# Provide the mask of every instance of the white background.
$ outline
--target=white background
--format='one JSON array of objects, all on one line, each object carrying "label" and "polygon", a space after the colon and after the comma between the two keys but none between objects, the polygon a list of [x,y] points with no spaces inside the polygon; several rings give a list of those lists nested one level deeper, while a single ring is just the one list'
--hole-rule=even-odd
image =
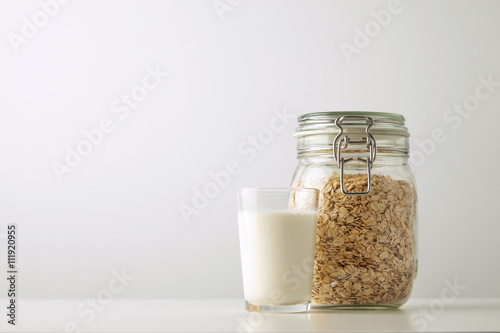
[{"label": "white background", "polygon": [[[0,267],[5,271],[5,235],[8,223],[18,223],[19,296],[23,298],[88,298],[106,287],[116,269],[135,277],[117,298],[243,298],[237,230],[235,192],[239,187],[288,186],[296,165],[294,131],[297,124],[293,118],[252,160],[237,149],[269,124],[276,109],[296,116],[308,112],[334,110],[377,110],[404,114],[413,139],[412,154],[423,156],[415,166],[419,195],[419,272],[413,297],[439,297],[448,280],[467,286],[460,297],[500,297],[500,220],[499,216],[500,186],[500,90],[499,86],[458,124],[443,118],[449,108],[473,99],[480,76],[500,83],[500,1],[401,1],[399,13],[348,60],[339,46],[343,43],[354,45],[356,31],[375,19],[370,13],[388,9],[388,1],[231,1],[235,6],[219,15],[212,1],[72,1],[60,8],[37,33],[16,48],[11,41],[13,34],[21,36],[25,17],[31,21],[42,9],[38,1],[2,1],[0,7]],[[59,183],[52,166],[53,162],[65,163],[66,145],[75,148],[84,138],[81,131],[95,129],[104,118],[110,118],[115,129]],[[221,171],[234,159],[242,171],[187,223],[179,212],[182,204],[192,206],[194,191],[211,182],[210,173]],[[149,66],[170,73],[124,120],[112,111],[112,103],[141,84]],[[441,128],[447,140],[429,145],[435,128]],[[6,280],[0,279],[0,297],[6,297]],[[416,141],[436,148],[425,154]]]}]

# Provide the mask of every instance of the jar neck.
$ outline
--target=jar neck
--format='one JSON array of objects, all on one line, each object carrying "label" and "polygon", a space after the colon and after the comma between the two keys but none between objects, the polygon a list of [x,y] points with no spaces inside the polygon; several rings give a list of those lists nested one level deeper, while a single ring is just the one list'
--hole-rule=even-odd
[{"label": "jar neck", "polygon": [[[399,152],[378,152],[374,161],[373,166],[374,168],[378,167],[393,166],[403,166],[408,164],[409,155],[405,153]],[[328,165],[337,166],[338,163],[331,152],[327,153],[319,153],[299,154],[297,158],[300,164],[306,165],[313,164]],[[358,154],[346,154],[342,157],[347,158],[355,158],[363,157]],[[360,164],[364,164],[361,161]]]}]

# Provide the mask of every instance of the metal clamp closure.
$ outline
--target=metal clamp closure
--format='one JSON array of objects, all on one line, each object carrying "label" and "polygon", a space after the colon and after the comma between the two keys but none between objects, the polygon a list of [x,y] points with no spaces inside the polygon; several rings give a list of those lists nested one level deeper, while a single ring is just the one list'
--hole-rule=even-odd
[{"label": "metal clamp closure", "polygon": [[[377,148],[376,147],[376,142],[369,130],[373,123],[373,119],[369,117],[355,116],[343,116],[336,119],[335,124],[340,130],[333,142],[333,154],[336,160],[339,164],[340,172],[340,184],[341,190],[344,195],[355,196],[368,195],[371,190],[371,169],[375,160]],[[347,192],[344,187],[344,168],[345,164],[352,161],[360,161],[366,163],[367,167],[368,187],[366,192]],[[344,120],[366,121],[366,129],[365,127],[366,137],[360,138],[363,140],[352,140],[345,134],[342,139],[343,131],[341,124]],[[343,158],[341,155],[343,150],[344,150],[351,144],[362,144],[366,142],[366,148],[369,149],[369,155],[367,159],[359,158]]]}]

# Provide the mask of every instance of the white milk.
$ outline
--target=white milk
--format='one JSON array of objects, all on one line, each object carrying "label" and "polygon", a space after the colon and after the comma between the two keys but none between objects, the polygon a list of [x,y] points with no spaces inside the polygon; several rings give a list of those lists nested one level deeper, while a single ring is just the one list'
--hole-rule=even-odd
[{"label": "white milk", "polygon": [[245,301],[253,305],[274,304],[294,304],[310,300],[314,260],[316,234],[317,212],[283,211],[244,211],[239,213],[239,226]]}]

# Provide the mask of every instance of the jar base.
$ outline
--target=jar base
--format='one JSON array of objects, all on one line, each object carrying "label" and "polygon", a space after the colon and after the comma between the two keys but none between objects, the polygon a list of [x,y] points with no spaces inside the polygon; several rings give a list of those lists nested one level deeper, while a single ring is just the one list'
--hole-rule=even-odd
[{"label": "jar base", "polygon": [[354,305],[332,305],[314,304],[310,305],[312,310],[393,310],[397,309],[405,303],[401,303],[399,304],[395,304],[373,305],[358,305],[360,304]]}]

